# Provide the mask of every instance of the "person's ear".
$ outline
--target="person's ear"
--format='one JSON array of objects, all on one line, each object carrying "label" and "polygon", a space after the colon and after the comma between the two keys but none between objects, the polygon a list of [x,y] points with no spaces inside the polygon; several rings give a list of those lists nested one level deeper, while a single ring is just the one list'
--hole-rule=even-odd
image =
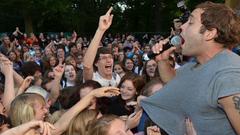
[{"label": "person's ear", "polygon": [[212,30],[206,30],[204,34],[206,41],[209,41],[214,39],[218,36],[217,31],[217,29],[215,28],[210,29]]}]

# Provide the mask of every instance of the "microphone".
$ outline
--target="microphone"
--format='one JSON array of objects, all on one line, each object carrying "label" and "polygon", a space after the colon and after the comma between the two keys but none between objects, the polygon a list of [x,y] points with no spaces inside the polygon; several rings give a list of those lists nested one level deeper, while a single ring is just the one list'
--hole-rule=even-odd
[{"label": "microphone", "polygon": [[162,51],[159,52],[161,53],[153,53],[152,51],[147,54],[145,54],[144,53],[143,58],[145,61],[155,58],[155,56],[156,56],[168,49],[174,46],[176,47],[180,47],[180,44],[181,46],[184,42],[184,40],[180,35],[177,35],[173,36],[167,44],[163,45]]}]

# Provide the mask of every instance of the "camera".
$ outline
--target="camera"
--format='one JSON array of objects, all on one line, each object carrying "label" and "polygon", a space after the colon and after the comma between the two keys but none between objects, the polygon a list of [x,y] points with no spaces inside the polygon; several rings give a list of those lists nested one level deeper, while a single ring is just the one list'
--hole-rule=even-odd
[{"label": "camera", "polygon": [[179,9],[183,14],[183,15],[179,17],[180,20],[183,24],[187,22],[191,12],[190,11],[185,4],[185,1],[184,0],[180,0],[177,4],[177,6]]}]

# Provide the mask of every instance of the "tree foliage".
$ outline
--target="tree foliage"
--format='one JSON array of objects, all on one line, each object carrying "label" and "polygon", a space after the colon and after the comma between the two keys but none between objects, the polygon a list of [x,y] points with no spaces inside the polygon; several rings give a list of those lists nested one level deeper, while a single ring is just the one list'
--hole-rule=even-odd
[{"label": "tree foliage", "polygon": [[[0,4],[0,31],[13,31],[15,26],[19,26],[23,30],[24,27],[27,32],[35,31],[33,32],[40,32],[42,31],[47,32],[52,31],[56,32],[63,31],[71,31],[75,30],[81,33],[93,33],[97,27],[99,16],[105,13],[110,6],[114,6],[114,12],[113,10],[114,18],[113,23],[111,27],[111,31],[115,33],[120,32],[169,32],[170,30],[172,19],[177,17],[182,14],[179,10],[176,5],[179,0],[2,0]],[[205,0],[186,0],[187,5],[191,10],[196,5]],[[211,0],[217,2],[224,2],[224,0]]]}]

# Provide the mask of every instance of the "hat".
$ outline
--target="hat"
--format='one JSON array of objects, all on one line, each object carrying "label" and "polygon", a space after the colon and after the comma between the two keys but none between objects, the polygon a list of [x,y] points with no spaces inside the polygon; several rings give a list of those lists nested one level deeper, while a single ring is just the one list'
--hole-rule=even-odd
[{"label": "hat", "polygon": [[25,92],[26,93],[33,93],[41,95],[45,100],[48,100],[49,96],[49,94],[46,90],[41,87],[37,86],[32,86],[28,88]]}]

